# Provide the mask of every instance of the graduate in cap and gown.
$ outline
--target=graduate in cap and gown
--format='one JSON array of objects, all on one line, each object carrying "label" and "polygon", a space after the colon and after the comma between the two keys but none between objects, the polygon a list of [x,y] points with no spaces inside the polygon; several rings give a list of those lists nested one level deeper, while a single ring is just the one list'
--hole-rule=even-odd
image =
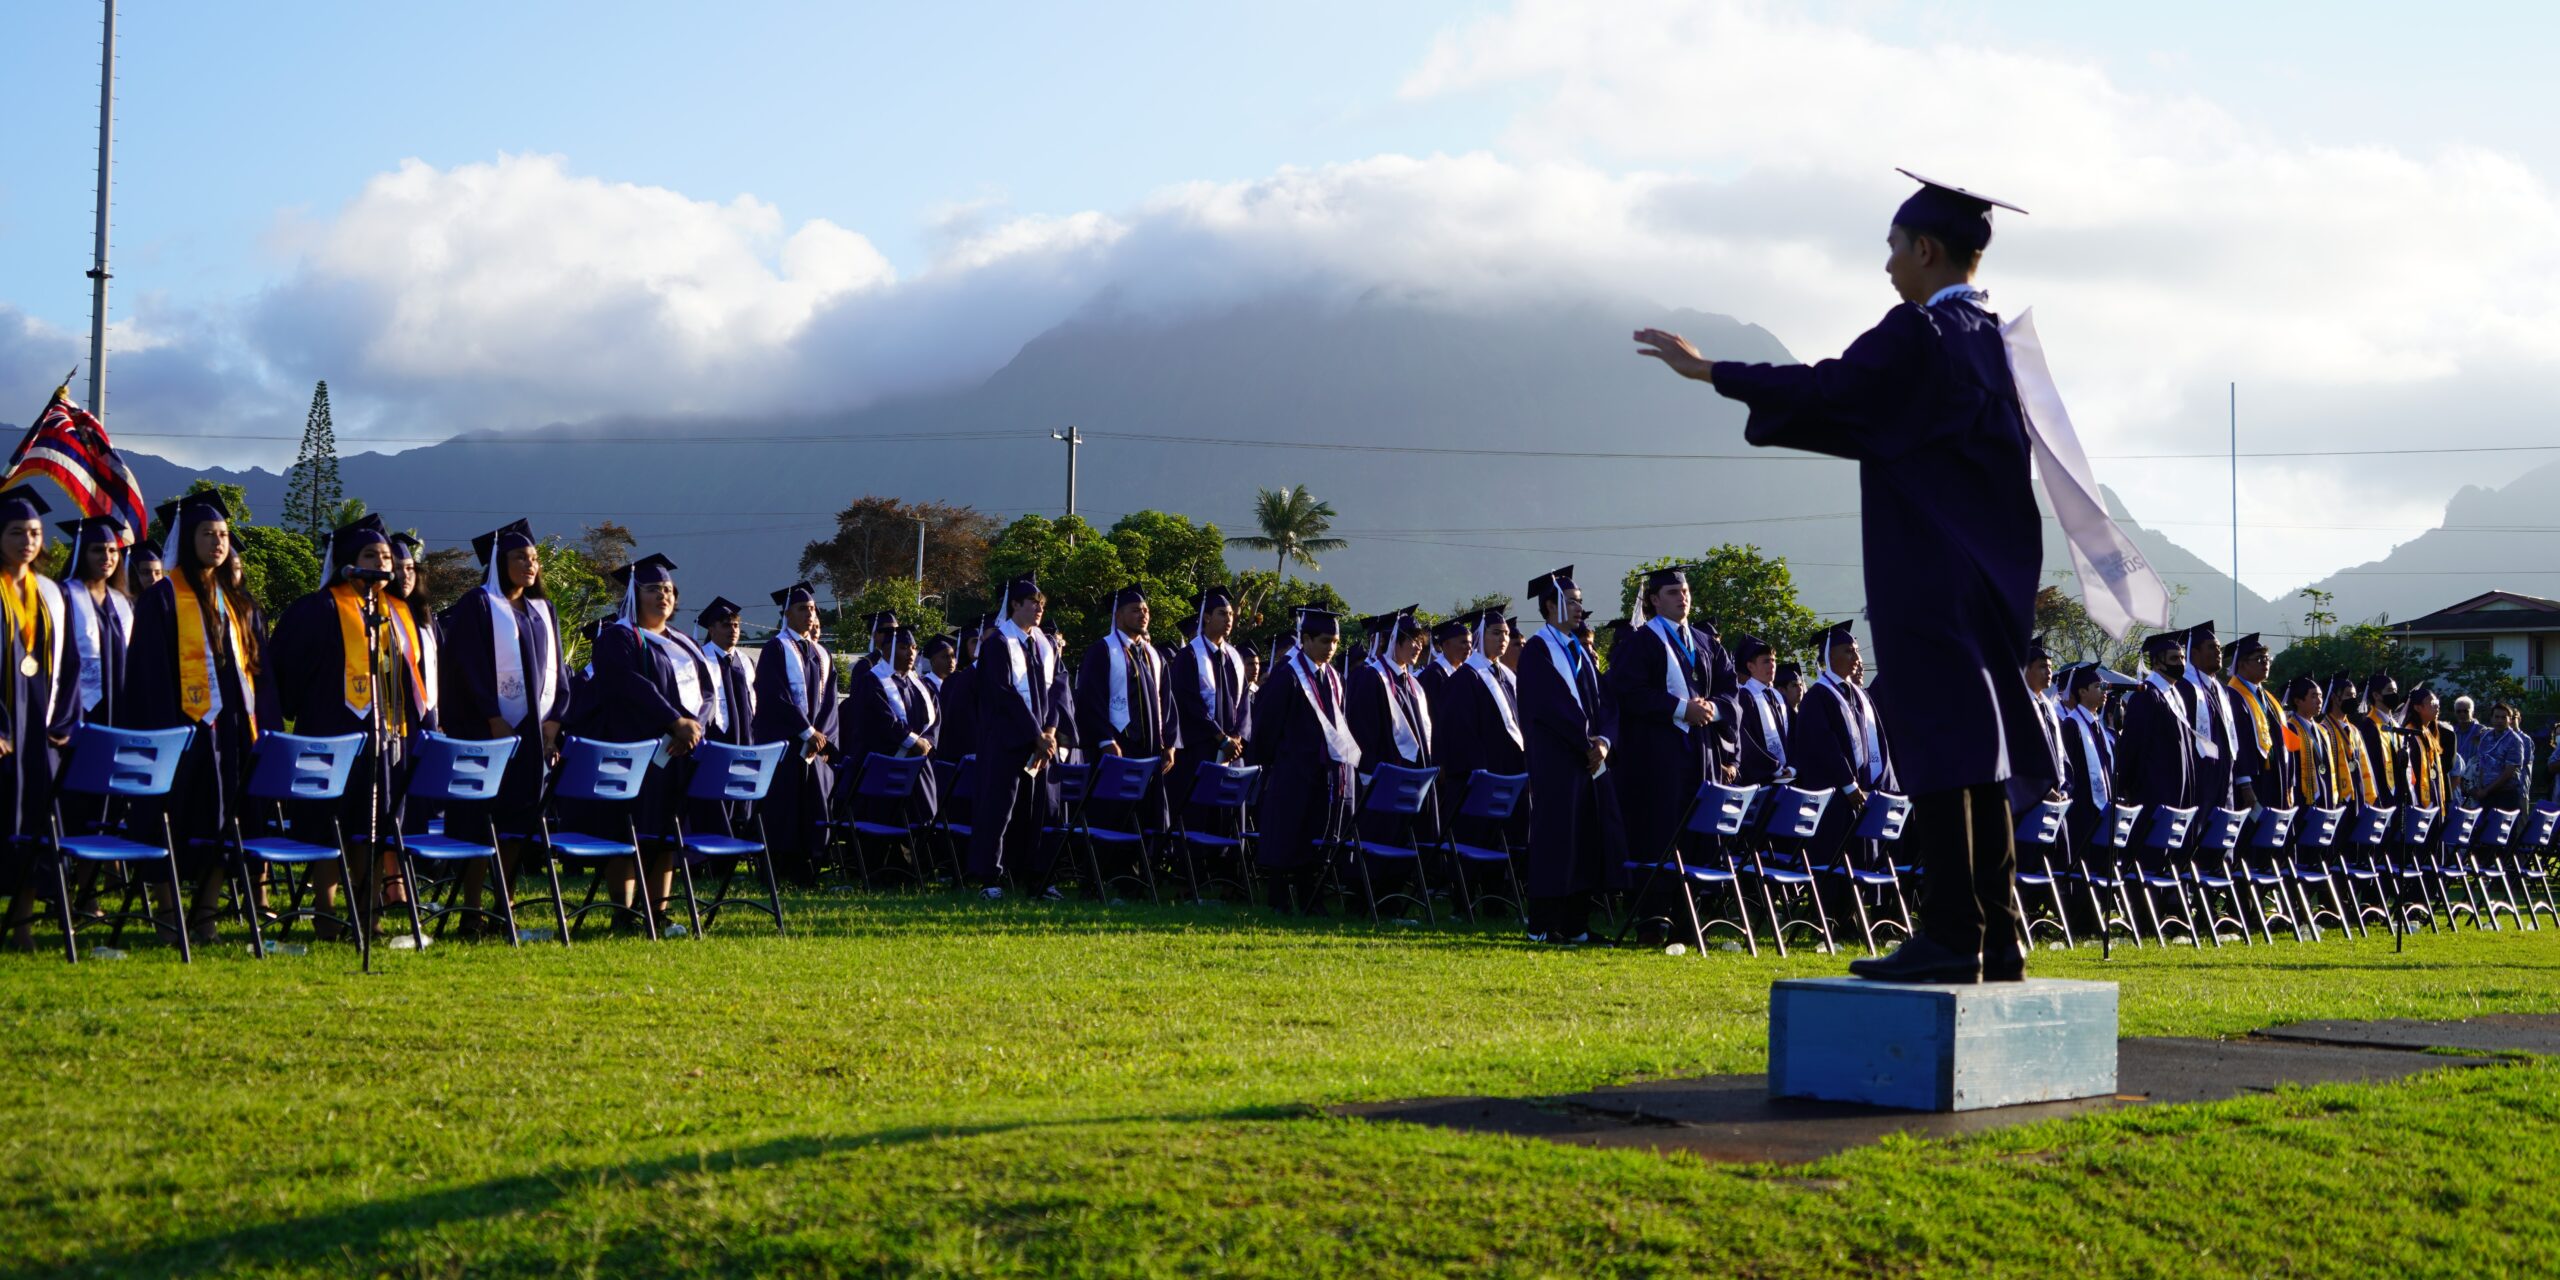
[{"label": "graduate in cap and gown", "polygon": [[30,486],[0,492],[0,622],[0,742],[0,889],[11,896],[7,925],[10,946],[32,950],[32,918],[37,902],[61,892],[36,874],[38,860],[30,841],[53,836],[53,790],[57,752],[68,743],[76,723],[80,689],[78,658],[67,638],[68,615],[62,586],[33,570],[44,548],[46,504]]},{"label": "graduate in cap and gown", "polygon": [[1589,940],[1588,919],[1593,893],[1625,884],[1626,839],[1610,760],[1621,725],[1615,699],[1578,631],[1587,616],[1570,566],[1532,580],[1528,586],[1545,626],[1527,642],[1519,658],[1520,717],[1532,797],[1524,885],[1530,940],[1571,945]]},{"label": "graduate in cap and gown", "polygon": [[[211,940],[217,904],[212,890],[223,871],[222,844],[240,811],[250,752],[263,720],[272,718],[272,694],[261,710],[265,618],[244,585],[244,572],[231,536],[228,507],[217,492],[189,494],[157,508],[171,549],[171,573],[136,598],[120,727],[149,730],[198,725],[179,766],[170,797],[161,805],[178,839],[181,876],[194,882],[195,904],[186,927],[200,941]],[[162,903],[163,924],[174,928],[174,904]]]},{"label": "graduate in cap and gown", "polygon": [[1905,841],[1928,871],[1918,933],[1891,957],[1851,963],[1852,973],[1881,979],[1957,980],[2018,978],[2025,968],[2011,886],[2015,855],[2004,787],[2011,762],[2036,747],[2037,724],[2020,678],[2041,570],[2042,529],[2029,460],[2030,438],[1999,321],[1973,277],[1992,235],[1991,209],[2016,207],[1942,182],[1923,184],[1893,215],[1886,271],[1902,301],[1837,359],[1788,365],[1709,362],[1679,336],[1651,329],[1635,334],[1645,354],[1749,407],[1748,443],[1803,449],[1859,461],[1867,611],[1877,648],[1897,673],[1882,692],[1883,713],[1900,739],[1902,778],[1915,803]]},{"label": "graduate in cap and gown", "polygon": [[765,805],[765,829],[781,876],[802,888],[815,887],[826,844],[826,831],[836,779],[833,763],[844,756],[833,660],[816,635],[817,608],[812,585],[802,582],[771,593],[782,614],[781,625],[761,649],[755,672],[753,728],[758,742],[790,742]]},{"label": "graduate in cap and gown", "polygon": [[951,633],[940,633],[923,640],[917,674],[938,701],[943,681],[958,668],[958,637]]},{"label": "graduate in cap and gown", "polygon": [[[391,837],[400,822],[416,739],[439,728],[420,657],[424,649],[417,622],[392,592],[396,572],[389,535],[379,515],[367,515],[331,533],[327,583],[298,599],[282,612],[267,645],[266,675],[276,709],[298,735],[317,737],[363,734],[366,742],[335,811],[350,847],[349,863],[364,882],[355,889],[358,912],[368,918],[375,906],[406,906],[409,889],[399,878]],[[314,909],[333,912],[338,877],[334,863],[313,865]],[[335,935],[333,923],[320,920],[314,930],[324,937]]]},{"label": "graduate in cap and gown", "polygon": [[2151,634],[2143,640],[2144,659],[2149,669],[2142,684],[2126,696],[2118,762],[2119,802],[2153,808],[2189,808],[2196,805],[2195,740],[2199,731],[2193,724],[2185,679],[2185,633],[2170,631]]},{"label": "graduate in cap and gown", "polygon": [[126,549],[123,559],[122,586],[129,599],[138,599],[140,594],[167,577],[163,548],[159,542],[146,538],[133,541]]},{"label": "graduate in cap and gown", "polygon": [[698,642],[719,672],[721,697],[709,708],[705,728],[708,740],[739,746],[754,746],[758,741],[754,731],[755,698],[753,676],[739,650],[743,632],[742,608],[724,597],[716,597],[697,614]]},{"label": "graduate in cap and gown", "polygon": [[78,692],[74,709],[75,722],[114,725],[117,700],[123,684],[127,645],[132,631],[132,603],[119,585],[124,567],[126,531],[121,519],[101,515],[58,525],[70,541],[58,583],[65,601],[67,638],[77,665]]},{"label": "graduate in cap and gown", "polygon": [[[1526,737],[1517,697],[1516,675],[1499,660],[1508,646],[1508,628],[1497,610],[1486,609],[1467,616],[1474,641],[1463,671],[1451,678],[1455,718],[1469,738],[1464,751],[1448,750],[1450,768],[1467,770],[1484,769],[1497,774],[1516,775],[1526,772]],[[1458,729],[1444,736],[1455,749]]]},{"label": "graduate in cap and gown", "polygon": [[1734,698],[1738,707],[1736,784],[1756,786],[1792,781],[1796,773],[1789,760],[1787,744],[1792,732],[1793,704],[1775,685],[1779,665],[1769,643],[1748,634],[1736,636],[1731,651],[1738,675],[1743,678]]},{"label": "graduate in cap and gown", "polygon": [[2350,718],[2362,740],[2365,758],[2369,761],[2374,782],[2376,804],[2399,807],[2409,804],[2410,787],[2407,775],[2405,741],[2398,718],[2400,695],[2396,680],[2387,670],[2376,670],[2366,677],[2360,707]]},{"label": "graduate in cap and gown", "polygon": [[2061,753],[2064,772],[2062,787],[2071,800],[2067,821],[2072,850],[2084,851],[2093,847],[2090,840],[2117,800],[2115,763],[2117,756],[2117,738],[2102,719],[2109,686],[2106,673],[2095,662],[2069,667],[2059,678],[2064,707],[2061,713]]},{"label": "graduate in cap and gown", "polygon": [[[474,537],[473,550],[484,571],[483,584],[452,601],[439,616],[439,718],[445,732],[467,740],[515,739],[496,798],[473,813],[447,812],[447,824],[456,836],[480,832],[500,850],[509,885],[523,841],[504,838],[534,831],[550,770],[571,715],[572,681],[562,629],[543,582],[540,552],[528,523],[521,519]],[[475,861],[463,866],[464,907],[476,911],[486,868]]]},{"label": "graduate in cap and gown", "polygon": [[2220,672],[2223,658],[2212,621],[2206,621],[2185,631],[2185,664],[2182,687],[2195,744],[2193,803],[2199,807],[2199,820],[2192,830],[2200,838],[2204,825],[2201,820],[2210,810],[2232,807],[2236,740],[2231,708]]},{"label": "graduate in cap and gown", "polygon": [[1132,814],[1111,812],[1106,805],[1096,825],[1131,831],[1167,829],[1170,815],[1164,778],[1177,767],[1181,743],[1179,718],[1169,698],[1167,665],[1147,635],[1152,624],[1152,608],[1141,585],[1132,582],[1111,593],[1102,603],[1110,628],[1082,654],[1072,698],[1087,760],[1108,756],[1156,760],[1155,778]]},{"label": "graduate in cap and gown", "polygon": [[1800,665],[1792,662],[1782,662],[1776,666],[1774,686],[1785,700],[1790,716],[1799,708],[1806,692],[1806,685]]},{"label": "graduate in cap and gown", "polygon": [[[1348,675],[1347,687],[1350,727],[1361,754],[1363,770],[1372,771],[1381,763],[1426,770],[1435,769],[1434,730],[1427,699],[1412,668],[1420,663],[1429,636],[1412,606],[1364,620],[1364,628],[1371,637],[1370,657]],[[1436,780],[1427,804],[1413,824],[1413,839],[1425,844],[1437,842],[1441,814],[1450,803]],[[1402,843],[1406,838],[1401,819],[1380,815],[1362,818],[1362,838],[1385,843]]]},{"label": "graduate in cap and gown", "polygon": [[1684,566],[1651,571],[1640,586],[1639,602],[1646,620],[1630,627],[1611,649],[1608,676],[1618,718],[1611,763],[1629,850],[1648,861],[1666,855],[1680,834],[1681,822],[1703,781],[1727,782],[1738,770],[1740,704],[1734,667],[1713,627],[1690,621],[1692,597]]},{"label": "graduate in cap and gown", "polygon": [[2371,760],[2362,734],[2355,720],[2363,705],[2358,683],[2350,671],[2335,671],[2326,684],[2321,729],[2328,742],[2332,758],[2332,768],[2338,781],[2336,804],[2345,805],[2373,805],[2380,801]]},{"label": "graduate in cap and gown", "polygon": [[677,564],[655,552],[614,571],[625,595],[616,623],[604,628],[593,645],[592,709],[582,732],[594,740],[617,743],[659,740],[660,748],[632,804],[559,802],[562,822],[568,829],[611,836],[632,829],[641,838],[644,867],[616,866],[610,874],[619,905],[664,921],[672,883],[672,844],[679,803],[690,775],[690,755],[705,737],[705,725],[722,695],[717,664],[676,622],[680,597],[674,575]]},{"label": "graduate in cap and gown", "polygon": [[1007,583],[1001,594],[1002,616],[982,642],[972,679],[975,774],[968,871],[987,900],[1002,899],[1008,877],[1020,892],[1047,897],[1059,897],[1050,881],[1055,851],[1042,830],[1060,809],[1054,766],[1060,749],[1059,728],[1066,715],[1061,656],[1040,628],[1047,596],[1034,579],[1026,576]]},{"label": "graduate in cap and gown", "polygon": [[2257,632],[2237,638],[2228,649],[2231,673],[2224,685],[2231,705],[2234,739],[2234,808],[2251,809],[2259,807],[2263,795],[2271,807],[2285,807],[2294,789],[2290,775],[2291,754],[2285,749],[2286,711],[2280,699],[2264,685],[2270,673],[2272,654]]},{"label": "graduate in cap and gown", "polygon": [[979,678],[977,656],[983,652],[983,636],[993,628],[995,615],[987,613],[962,630],[959,639],[960,661],[936,688],[942,734],[936,745],[936,759],[959,768],[970,768],[969,757],[974,754],[975,681]]},{"label": "graduate in cap and gown", "polygon": [[441,707],[441,635],[438,616],[428,609],[429,600],[424,578],[423,541],[408,530],[388,531],[394,574],[387,593],[400,605],[394,636],[419,672],[423,685],[420,697],[426,710],[435,711]]},{"label": "graduate in cap and gown", "polygon": [[[899,624],[886,633],[882,650],[855,675],[844,703],[843,722],[851,745],[847,756],[875,754],[893,758],[936,755],[941,728],[938,700],[917,671],[918,648],[914,630]],[[908,813],[873,808],[857,812],[856,817],[866,820],[903,825],[938,812],[938,785],[930,766],[919,774]]]},{"label": "graduate in cap and gown", "polygon": [[2008,785],[2011,810],[2021,816],[2039,804],[2065,797],[2062,729],[2060,712],[2046,693],[2052,682],[2051,656],[2041,636],[2030,641],[2029,660],[2021,676],[2037,695],[2031,707],[2039,725],[2039,742],[2043,750],[2012,761],[2012,775]]},{"label": "graduate in cap and gown", "polygon": [[[1172,777],[1174,798],[1187,805],[1201,764],[1238,765],[1244,760],[1249,695],[1247,661],[1231,640],[1237,612],[1227,587],[1211,584],[1193,601],[1192,634],[1171,662],[1167,683],[1185,749],[1181,763]],[[1186,824],[1206,823],[1211,815],[1190,812]],[[1206,825],[1194,829],[1217,830]]]},{"label": "graduate in cap and gown", "polygon": [[2407,784],[2407,803],[2441,812],[2455,795],[2449,762],[2455,755],[2452,731],[2440,721],[2440,699],[2429,683],[2422,682],[2408,693],[2402,711],[2404,724],[2401,747]]},{"label": "graduate in cap and gown", "polygon": [[1275,643],[1274,661],[1255,699],[1248,761],[1265,769],[1256,862],[1264,869],[1270,905],[1277,909],[1320,914],[1328,848],[1344,833],[1341,826],[1353,803],[1362,753],[1349,727],[1348,692],[1331,662],[1340,643],[1338,616],[1322,608],[1302,607],[1295,611],[1293,643],[1283,655]]},{"label": "graduate in cap and gown", "polygon": [[1810,790],[1832,790],[1839,793],[1832,806],[1849,816],[1869,792],[1896,790],[1895,762],[1875,699],[1858,683],[1864,657],[1852,631],[1853,622],[1845,620],[1828,627],[1816,639],[1822,669],[1795,713],[1788,752],[1798,774],[1795,785]]},{"label": "graduate in cap and gown", "polygon": [[2289,805],[2328,809],[2343,803],[2344,784],[2328,733],[2323,725],[2326,703],[2322,683],[2311,675],[2297,676],[2286,685],[2286,743],[2291,756]]}]

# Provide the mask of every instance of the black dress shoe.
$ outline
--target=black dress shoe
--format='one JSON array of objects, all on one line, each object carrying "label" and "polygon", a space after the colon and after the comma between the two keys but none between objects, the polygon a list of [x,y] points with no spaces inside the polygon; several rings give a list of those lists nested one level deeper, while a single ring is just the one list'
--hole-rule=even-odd
[{"label": "black dress shoe", "polygon": [[1851,961],[1849,968],[1853,976],[1876,981],[1912,983],[1976,983],[1982,978],[1981,956],[1955,952],[1923,935],[1907,939],[1892,955]]},{"label": "black dress shoe", "polygon": [[2021,982],[2025,980],[2026,958],[2023,950],[2012,948],[2005,952],[1987,951],[1983,959],[1982,972],[1982,982]]}]

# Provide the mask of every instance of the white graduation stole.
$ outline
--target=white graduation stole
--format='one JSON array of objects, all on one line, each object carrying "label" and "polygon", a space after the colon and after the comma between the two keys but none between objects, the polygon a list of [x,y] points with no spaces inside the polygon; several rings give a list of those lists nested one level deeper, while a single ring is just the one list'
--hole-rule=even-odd
[{"label": "white graduation stole", "polygon": [[1415,726],[1408,723],[1404,710],[1402,692],[1398,684],[1398,672],[1382,658],[1372,656],[1368,665],[1380,674],[1385,683],[1392,733],[1398,751],[1405,759],[1418,760],[1422,758],[1422,741]]},{"label": "white graduation stole", "polygon": [[1335,763],[1356,769],[1362,754],[1349,731],[1337,697],[1337,712],[1329,716],[1316,692],[1318,676],[1303,656],[1303,651],[1293,651],[1290,657],[1302,693],[1315,715],[1324,738],[1328,757]]}]

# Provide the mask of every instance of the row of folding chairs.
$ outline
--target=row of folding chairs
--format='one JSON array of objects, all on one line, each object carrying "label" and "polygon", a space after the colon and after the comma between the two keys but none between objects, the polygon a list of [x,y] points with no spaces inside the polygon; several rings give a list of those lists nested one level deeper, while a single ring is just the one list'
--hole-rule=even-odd
[{"label": "row of folding chairs", "polygon": [[[632,811],[659,743],[607,743],[571,736],[530,830],[501,832],[486,810],[495,800],[517,740],[470,741],[429,733],[417,741],[404,798],[420,829],[370,832],[387,843],[406,885],[406,933],[423,947],[428,929],[475,916],[520,945],[519,905],[548,906],[564,946],[578,923],[597,911],[628,918],[654,940],[665,931],[646,885],[631,905],[598,896],[610,865],[639,857],[642,843]],[[165,883],[182,959],[193,959],[176,840],[165,807],[194,728],[147,731],[84,724],[77,732],[40,857],[49,865],[66,960],[78,961],[81,931],[104,926],[117,943],[128,925],[157,928],[144,887],[155,876]],[[243,787],[246,802],[219,844],[233,910],[247,919],[253,952],[261,957],[297,923],[330,923],[349,937],[368,965],[383,906],[357,902],[350,836],[336,809],[365,753],[365,735],[310,737],[277,732],[258,738]],[[676,817],[671,845],[693,938],[700,938],[725,908],[752,908],[785,929],[778,887],[757,804],[767,796],[785,744],[745,747],[706,741],[689,754],[683,798],[690,809],[720,813],[719,831]],[[560,801],[589,803],[623,816],[606,831],[571,830],[549,816]],[[514,845],[543,872],[548,892],[524,898],[499,855],[501,841]],[[457,902],[458,868],[484,864],[493,908]],[[75,908],[86,890],[120,875],[123,901],[112,911],[84,913]],[[317,907],[311,871],[326,864],[344,890],[344,908]],[[572,907],[561,878],[563,867],[590,873],[585,898]],[[693,879],[697,867],[720,871],[720,883],[706,900]],[[66,826],[62,798],[97,816]],[[734,892],[741,872],[752,873],[746,892]],[[729,816],[747,813],[747,831]]]},{"label": "row of folding chairs", "polygon": [[2333,930],[2359,937],[2380,924],[2401,944],[2415,930],[2453,929],[2467,919],[2478,929],[2537,928],[2543,914],[2560,923],[2547,862],[2560,829],[2560,803],[2544,803],[2529,811],[2372,805],[2241,810],[2112,805],[2086,839],[2089,849],[2065,849],[2066,804],[2054,801],[2026,814],[2019,829],[2020,889],[2038,895],[2041,910],[2027,915],[2030,938],[2049,935],[2071,945],[2075,915],[2107,945],[2120,932],[2135,945],[2220,945],[2226,936],[2273,943],[2279,927],[2299,941]]}]

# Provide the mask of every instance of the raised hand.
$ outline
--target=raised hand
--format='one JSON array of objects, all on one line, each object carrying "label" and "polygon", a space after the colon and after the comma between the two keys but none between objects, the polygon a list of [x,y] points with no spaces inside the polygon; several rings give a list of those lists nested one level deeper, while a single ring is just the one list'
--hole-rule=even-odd
[{"label": "raised hand", "polygon": [[1635,331],[1634,340],[1639,344],[1638,355],[1657,359],[1683,376],[1695,380],[1712,382],[1712,363],[1681,335],[1661,330],[1648,328]]}]

